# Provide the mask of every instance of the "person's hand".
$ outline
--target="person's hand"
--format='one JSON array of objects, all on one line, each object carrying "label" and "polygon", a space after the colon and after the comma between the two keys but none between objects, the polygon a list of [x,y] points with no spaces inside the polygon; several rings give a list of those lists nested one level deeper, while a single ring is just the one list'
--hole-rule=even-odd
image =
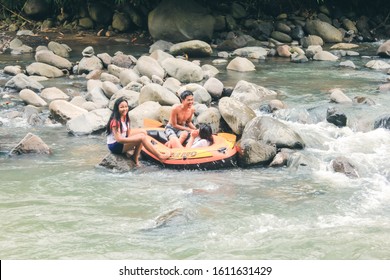
[{"label": "person's hand", "polygon": [[199,130],[192,130],[191,133],[191,137],[196,138],[199,134]]}]

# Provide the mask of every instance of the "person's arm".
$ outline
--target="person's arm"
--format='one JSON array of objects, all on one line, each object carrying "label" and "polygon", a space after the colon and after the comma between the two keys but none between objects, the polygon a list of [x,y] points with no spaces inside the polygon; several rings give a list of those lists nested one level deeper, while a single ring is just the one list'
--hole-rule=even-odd
[{"label": "person's arm", "polygon": [[187,142],[186,147],[187,148],[191,148],[194,142],[195,138],[199,135],[199,131],[197,130],[193,130],[190,135],[190,137]]},{"label": "person's arm", "polygon": [[[116,141],[119,143],[126,143],[128,142],[128,138],[124,137],[121,135],[120,126],[121,124],[117,122],[113,122],[112,127],[112,132]],[[130,129],[128,126],[127,132],[127,136],[131,135],[130,134]]]}]

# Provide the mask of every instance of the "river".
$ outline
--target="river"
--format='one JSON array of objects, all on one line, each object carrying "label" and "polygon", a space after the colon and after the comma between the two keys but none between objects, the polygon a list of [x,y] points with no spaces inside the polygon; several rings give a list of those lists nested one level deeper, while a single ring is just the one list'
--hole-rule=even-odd
[{"label": "river", "polygon": [[[79,137],[69,135],[63,125],[32,127],[22,118],[9,119],[7,115],[14,109],[0,107],[0,182],[0,259],[189,259],[280,259],[284,260],[297,259],[390,259],[390,130],[370,128],[375,118],[389,112],[390,96],[388,92],[380,92],[376,88],[388,78],[385,72],[367,69],[363,66],[370,58],[354,57],[355,69],[338,67],[339,62],[310,62],[296,65],[284,59],[271,59],[255,62],[257,71],[250,73],[238,73],[224,70],[225,66],[218,66],[221,72],[217,77],[228,87],[242,79],[280,92],[279,98],[290,107],[278,116],[300,134],[307,146],[296,155],[297,162],[306,164],[292,164],[288,167],[266,168],[258,166],[211,171],[182,171],[168,170],[144,161],[136,171],[125,173],[113,173],[96,166],[107,153],[104,134]],[[337,105],[348,117],[348,127],[340,128],[325,122],[326,110],[330,105],[328,89],[339,87],[350,97],[359,96],[370,97],[376,105]],[[39,135],[51,148],[54,155],[27,155],[8,157],[7,152],[29,132]],[[336,156],[344,156],[355,162],[360,178],[351,178],[331,170],[330,163]],[[1,69],[8,64],[27,64],[33,56],[18,57],[2,54],[0,58]],[[66,79],[56,79],[42,84],[72,89],[74,83],[86,83],[82,77],[70,81]],[[10,78],[0,72],[0,85]],[[134,53],[131,48],[122,50],[137,57],[143,52]],[[101,50],[113,55],[115,50],[106,46]]]}]

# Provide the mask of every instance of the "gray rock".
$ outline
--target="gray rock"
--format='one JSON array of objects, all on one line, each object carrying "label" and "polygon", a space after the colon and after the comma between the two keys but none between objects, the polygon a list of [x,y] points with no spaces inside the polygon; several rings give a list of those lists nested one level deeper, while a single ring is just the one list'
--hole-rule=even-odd
[{"label": "gray rock", "polygon": [[91,57],[84,56],[80,61],[78,65],[78,74],[82,74],[86,73],[87,74],[95,70],[102,70],[103,68],[103,64],[101,60],[96,56],[89,56]]},{"label": "gray rock", "polygon": [[97,166],[102,167],[113,171],[122,173],[132,171],[136,166],[133,160],[129,159],[124,155],[115,155],[117,154],[108,153]]},{"label": "gray rock", "polygon": [[241,57],[237,57],[230,61],[229,63],[226,68],[226,69],[234,71],[242,72],[246,72],[255,71],[255,66],[251,61],[246,58]]},{"label": "gray rock", "polygon": [[333,160],[331,164],[334,171],[337,172],[342,173],[351,178],[358,178],[359,176],[354,164],[351,163],[346,157],[340,156]]},{"label": "gray rock", "polygon": [[337,126],[338,127],[345,127],[347,123],[347,118],[345,114],[341,112],[339,112],[337,108],[331,107],[327,109],[327,115],[326,119],[328,122],[333,124]]},{"label": "gray rock", "polygon": [[33,91],[29,89],[24,89],[19,92],[19,97],[26,103],[34,106],[41,107],[47,106],[47,103],[38,95]]},{"label": "gray rock", "polygon": [[251,120],[256,117],[256,113],[249,107],[243,103],[233,98],[229,97],[222,97],[219,102],[218,107],[222,117],[229,126],[234,133],[238,135],[242,134],[247,123]]},{"label": "gray rock", "polygon": [[103,130],[106,126],[111,114],[111,110],[107,108],[102,109],[97,109],[77,116],[71,119],[66,123],[67,131],[74,135],[86,135]]},{"label": "gray rock", "polygon": [[175,56],[177,55],[181,55],[185,54],[189,56],[190,57],[206,57],[211,55],[212,54],[212,50],[211,46],[207,43],[203,41],[199,40],[191,40],[189,41],[182,42],[172,45],[170,48],[170,53]]},{"label": "gray rock", "polygon": [[192,0],[183,1],[179,0],[167,0],[161,2],[156,8],[149,13],[148,18],[148,22],[149,32],[154,40],[164,40],[172,42],[179,42],[196,39],[201,40],[210,41],[212,37],[215,20],[213,16],[204,8]]},{"label": "gray rock", "polygon": [[169,76],[173,77],[183,83],[187,83],[198,82],[202,80],[204,76],[201,67],[191,62],[185,60],[174,58],[168,58],[161,62],[162,66]]},{"label": "gray rock", "polygon": [[26,71],[30,76],[32,75],[36,75],[43,76],[49,78],[55,78],[64,76],[64,72],[58,68],[54,66],[44,63],[38,62],[34,62],[26,67]]},{"label": "gray rock", "polygon": [[208,92],[214,99],[218,99],[222,96],[223,88],[224,88],[223,83],[219,80],[213,77],[211,77],[205,82],[204,87]]},{"label": "gray rock", "polygon": [[[196,119],[198,124],[202,124],[201,123],[210,125],[211,128],[214,135],[220,131],[220,125],[221,115],[218,109],[213,107],[209,108],[207,108],[207,107],[203,110],[198,107],[196,111],[196,112],[200,112]],[[201,112],[198,110],[202,110]]]},{"label": "gray rock", "polygon": [[10,151],[10,155],[16,155],[32,153],[45,154],[51,154],[52,152],[49,146],[38,136],[31,133],[29,133]]},{"label": "gray rock", "polygon": [[302,47],[306,48],[312,45],[314,45],[323,46],[324,44],[323,39],[320,37],[316,35],[309,35],[307,36],[302,38],[301,41]]},{"label": "gray rock", "polygon": [[352,103],[352,99],[348,97],[348,96],[343,93],[341,89],[335,88],[337,89],[334,89],[330,90],[331,96],[330,94],[330,99],[332,102],[339,103]]},{"label": "gray rock", "polygon": [[4,71],[5,74],[11,75],[15,76],[15,75],[23,73],[23,70],[21,66],[19,65],[14,66],[8,65],[10,66],[5,66],[3,71]]},{"label": "gray rock", "polygon": [[153,119],[157,120],[159,116],[159,110],[161,106],[159,103],[152,101],[148,101],[141,104],[129,112],[129,117],[131,121],[131,126],[135,128],[143,127],[144,125],[144,119]]},{"label": "gray rock", "polygon": [[52,101],[57,100],[69,100],[70,98],[68,95],[61,90],[55,87],[49,87],[51,88],[47,88],[43,89],[40,95],[43,99],[49,103]]},{"label": "gray rock", "polygon": [[390,114],[386,114],[388,115],[384,115],[376,119],[374,123],[374,129],[380,128],[384,128],[390,130]]},{"label": "gray rock", "polygon": [[252,108],[257,108],[264,98],[268,97],[272,97],[278,94],[274,91],[258,85],[244,81],[245,80],[240,80],[235,86],[231,95],[231,98],[235,99],[243,103]]},{"label": "gray rock", "polygon": [[124,89],[122,89],[118,91],[110,98],[109,107],[112,111],[113,109],[113,107],[116,100],[117,99],[121,97],[124,97],[128,102],[129,107],[129,111],[133,109],[138,106],[139,102],[139,97],[140,93],[132,90]]},{"label": "gray rock", "polygon": [[164,70],[160,65],[157,60],[151,57],[147,56],[141,56],[138,60],[136,66],[137,64],[137,69],[141,75],[144,75],[150,78],[154,75],[159,77],[163,79],[165,75],[165,71]]},{"label": "gray rock", "polygon": [[298,133],[288,126],[280,121],[271,117],[263,116],[258,117],[254,118],[245,126],[245,130],[243,132],[242,139],[253,139],[264,143],[270,145],[274,145],[278,148],[303,149],[305,145],[304,141]]},{"label": "gray rock", "polygon": [[18,74],[9,80],[5,85],[6,88],[11,88],[15,89],[19,91],[23,89],[30,89],[34,91],[34,92],[38,92],[42,90],[44,86],[38,82],[35,81],[29,77],[22,73]]},{"label": "gray rock", "polygon": [[136,64],[137,60],[136,58],[131,55],[127,55],[122,53],[123,52],[117,52],[112,58],[111,64],[124,68],[129,68]]},{"label": "gray rock", "polygon": [[59,122],[64,124],[69,120],[80,115],[87,113],[88,111],[79,107],[76,106],[67,101],[63,100],[53,100],[49,105],[49,109],[53,117]]},{"label": "gray rock", "polygon": [[279,31],[274,31],[271,33],[271,37],[276,40],[283,43],[290,43],[292,42],[292,38],[287,34]]},{"label": "gray rock", "polygon": [[51,41],[48,45],[48,49],[53,52],[53,53],[62,57],[67,58],[69,57],[69,53],[71,50],[72,49],[68,46],[64,44],[61,44],[57,42]]},{"label": "gray rock", "polygon": [[72,67],[72,63],[68,60],[65,58],[55,54],[51,51],[47,50],[42,50],[37,52],[36,51],[35,58],[36,62],[40,62],[48,64],[56,67],[60,69],[65,69],[70,70]]},{"label": "gray rock", "polygon": [[142,88],[139,97],[139,104],[141,104],[148,101],[155,101],[159,103],[161,105],[169,105],[169,106],[180,103],[180,99],[177,97],[178,96],[161,85],[155,84],[148,84]]},{"label": "gray rock", "polygon": [[257,141],[254,139],[246,138],[242,138],[236,144],[238,152],[238,165],[242,167],[246,167],[259,164],[262,165],[268,165],[276,155],[276,150],[275,146],[273,146]]},{"label": "gray rock", "polygon": [[326,43],[337,43],[342,42],[343,38],[343,36],[340,30],[328,23],[320,20],[308,20],[306,23],[306,28],[308,33],[312,35],[316,35],[321,37]]},{"label": "gray rock", "polygon": [[339,58],[331,53],[327,51],[319,51],[321,52],[317,52],[313,57],[313,60],[322,61],[337,61]]},{"label": "gray rock", "polygon": [[385,43],[381,44],[377,50],[376,54],[382,57],[388,57],[386,58],[390,57],[390,40],[387,40]]}]

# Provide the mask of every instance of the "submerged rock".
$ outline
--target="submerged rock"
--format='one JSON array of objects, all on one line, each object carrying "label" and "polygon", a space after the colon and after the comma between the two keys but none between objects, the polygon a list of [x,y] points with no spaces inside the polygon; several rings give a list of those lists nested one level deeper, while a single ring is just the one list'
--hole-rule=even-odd
[{"label": "submerged rock", "polygon": [[374,129],[378,128],[382,128],[389,129],[390,131],[390,114],[389,114],[382,116],[375,120],[374,125]]},{"label": "submerged rock", "polygon": [[334,107],[330,107],[327,111],[327,115],[326,119],[328,122],[333,124],[337,126],[338,127],[342,127],[346,126],[347,122],[347,118],[345,114],[340,112],[335,108]]},{"label": "submerged rock", "polygon": [[357,171],[355,167],[346,157],[341,156],[339,157],[338,157],[332,161],[332,167],[335,172],[343,173],[347,176],[351,178],[358,178],[359,176]]}]

